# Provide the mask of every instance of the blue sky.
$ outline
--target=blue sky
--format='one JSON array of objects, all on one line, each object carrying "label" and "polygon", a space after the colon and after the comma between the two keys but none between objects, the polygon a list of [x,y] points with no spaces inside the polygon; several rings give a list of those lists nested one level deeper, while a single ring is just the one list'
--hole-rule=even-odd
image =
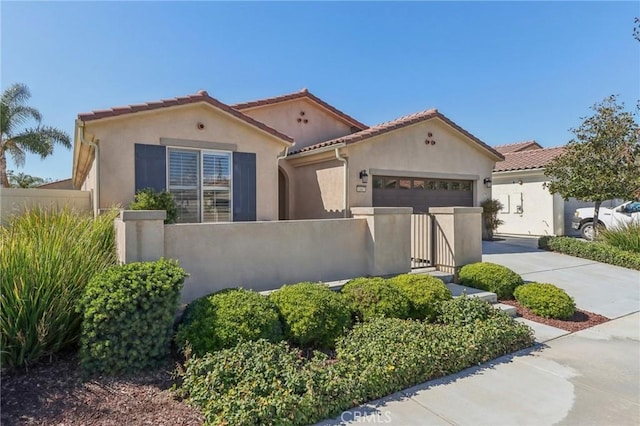
[{"label": "blue sky", "polygon": [[[465,129],[492,145],[535,139],[544,146],[564,145],[572,136],[568,128],[577,127],[592,105],[610,94],[617,94],[631,112],[640,98],[640,43],[632,37],[634,16],[640,16],[640,2],[331,2],[324,3],[110,2],[1,2],[1,86],[3,90],[14,82],[26,83],[32,91],[31,105],[42,111],[44,122],[72,133],[75,118],[79,112],[184,95],[204,89],[223,102],[232,103],[297,91],[303,87],[366,124],[374,124],[434,106]],[[28,155],[25,167],[18,169],[9,159],[9,169],[58,180],[71,176],[72,152],[58,146],[54,155],[45,160]]]}]

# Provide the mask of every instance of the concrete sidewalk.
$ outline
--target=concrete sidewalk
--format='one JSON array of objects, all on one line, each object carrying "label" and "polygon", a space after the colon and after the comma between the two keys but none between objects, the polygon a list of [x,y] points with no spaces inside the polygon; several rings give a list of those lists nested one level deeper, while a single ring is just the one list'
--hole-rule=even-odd
[{"label": "concrete sidewalk", "polygon": [[640,424],[640,364],[638,357],[640,350],[640,312],[589,329],[555,339],[542,346],[500,358],[482,366],[470,368],[457,374],[423,384],[343,413],[340,417],[321,423],[321,425],[364,424],[417,425],[478,425],[497,426],[526,425],[539,426],[560,424],[569,425],[605,425],[634,426]]},{"label": "concrete sidewalk", "polygon": [[578,308],[618,319],[572,334],[537,323],[533,324],[538,344],[535,348],[502,357],[484,365],[468,369],[454,375],[431,381],[345,412],[339,417],[320,424],[325,425],[357,424],[510,426],[515,425],[640,425],[640,272],[537,249],[537,238],[506,238],[500,241],[483,242],[483,260],[504,265],[521,274],[526,281],[550,282],[566,290],[575,300]]}]

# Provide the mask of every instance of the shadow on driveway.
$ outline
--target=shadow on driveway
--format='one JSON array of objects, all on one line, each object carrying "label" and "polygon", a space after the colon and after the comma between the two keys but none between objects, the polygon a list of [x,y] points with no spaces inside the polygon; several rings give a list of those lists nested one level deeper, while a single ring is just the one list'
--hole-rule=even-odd
[{"label": "shadow on driveway", "polygon": [[529,252],[541,252],[538,248],[538,238],[532,238],[502,237],[498,237],[493,241],[483,241],[482,246],[483,254],[487,255],[492,254],[526,253]]}]

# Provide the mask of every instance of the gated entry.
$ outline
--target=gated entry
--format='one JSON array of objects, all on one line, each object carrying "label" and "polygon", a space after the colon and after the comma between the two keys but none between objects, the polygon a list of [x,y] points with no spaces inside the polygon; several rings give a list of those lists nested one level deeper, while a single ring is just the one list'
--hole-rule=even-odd
[{"label": "gated entry", "polygon": [[411,265],[412,269],[429,267],[433,266],[432,221],[432,217],[428,214],[423,213],[419,214],[412,214],[411,219]]}]

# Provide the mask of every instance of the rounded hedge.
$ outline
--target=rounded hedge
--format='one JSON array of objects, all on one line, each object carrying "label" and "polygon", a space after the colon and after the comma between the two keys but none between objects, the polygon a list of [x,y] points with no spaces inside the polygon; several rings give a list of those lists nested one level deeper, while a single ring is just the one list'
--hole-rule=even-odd
[{"label": "rounded hedge", "polygon": [[181,324],[176,335],[176,343],[183,351],[189,343],[195,355],[202,355],[209,352],[232,347],[242,340],[257,340],[262,338],[273,342],[283,339],[282,327],[276,307],[267,297],[253,291],[238,288],[224,290],[198,299],[189,304],[183,315]]},{"label": "rounded hedge", "polygon": [[341,291],[346,301],[357,320],[362,321],[367,321],[374,318],[381,317],[399,318],[404,319],[408,317],[411,304],[409,299],[402,290],[387,280],[378,277],[370,278],[363,277],[352,280],[345,284]]},{"label": "rounded hedge", "polygon": [[515,290],[514,294],[517,301],[524,306],[530,309],[537,315],[547,318],[566,319],[571,317],[575,312],[575,304],[574,299],[563,290],[551,284],[543,283],[531,283],[519,287]]},{"label": "rounded hedge", "polygon": [[342,335],[351,323],[351,311],[341,296],[324,285],[319,283],[305,282],[291,285],[286,285],[271,294],[269,298],[276,306],[281,316],[284,325],[285,337],[292,342],[304,346],[313,346],[327,348],[332,348],[336,338]]},{"label": "rounded hedge", "polygon": [[448,324],[460,326],[464,326],[474,324],[478,321],[482,322],[498,314],[498,311],[487,302],[478,297],[471,297],[464,295],[443,303],[441,309],[441,313],[439,314],[438,321],[444,324]]},{"label": "rounded hedge", "polygon": [[387,280],[391,283],[403,291],[410,301],[410,307],[408,317],[414,319],[433,321],[439,312],[443,302],[452,299],[451,293],[443,281],[430,275],[414,274],[402,274]]},{"label": "rounded hedge", "polygon": [[515,288],[523,284],[522,278],[516,273],[510,269],[504,266],[487,262],[479,262],[472,264],[466,265],[459,270],[458,282],[462,285],[493,292],[501,299],[512,299]]}]

